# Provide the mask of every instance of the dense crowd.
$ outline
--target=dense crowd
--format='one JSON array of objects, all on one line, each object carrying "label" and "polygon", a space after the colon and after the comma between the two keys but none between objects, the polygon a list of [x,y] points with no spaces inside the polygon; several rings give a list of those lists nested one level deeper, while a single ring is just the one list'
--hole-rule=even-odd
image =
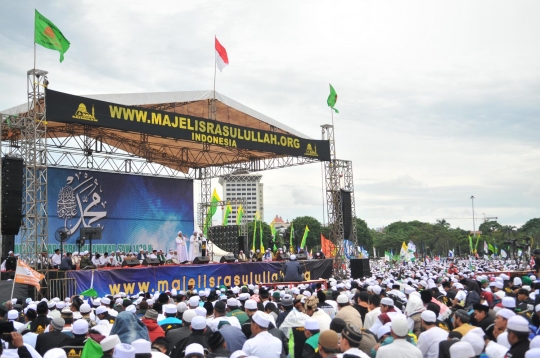
[{"label": "dense crowd", "polygon": [[3,334],[2,357],[169,357],[175,358],[190,357],[255,357],[266,358],[305,357],[381,358],[418,357],[470,358],[474,357],[507,358],[540,357],[540,340],[537,336],[540,323],[540,285],[533,274],[511,277],[505,273],[485,273],[491,270],[508,268],[513,263],[477,260],[457,262],[437,262],[421,265],[408,264],[391,266],[381,261],[372,263],[372,276],[359,278],[330,279],[323,283],[287,285],[259,286],[193,288],[189,291],[143,292],[131,296],[124,293],[88,298],[77,296],[34,302],[26,298],[14,298],[0,306],[0,328]]}]

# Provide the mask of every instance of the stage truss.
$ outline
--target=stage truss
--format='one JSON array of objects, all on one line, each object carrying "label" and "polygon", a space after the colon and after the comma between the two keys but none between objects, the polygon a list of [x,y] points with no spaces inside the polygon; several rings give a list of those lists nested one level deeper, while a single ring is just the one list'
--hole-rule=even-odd
[{"label": "stage truss", "polygon": [[[211,200],[211,179],[240,172],[256,172],[315,163],[320,161],[312,158],[278,155],[270,156],[254,156],[252,151],[235,148],[233,157],[222,152],[219,146],[203,144],[203,150],[192,150],[178,141],[171,145],[150,145],[148,135],[140,133],[137,139],[128,139],[109,129],[77,124],[64,124],[47,127],[45,108],[45,88],[48,84],[47,72],[35,69],[27,72],[28,92],[28,112],[17,116],[1,114],[0,125],[1,140],[0,147],[1,155],[19,156],[25,160],[25,176],[23,200],[23,222],[21,226],[21,258],[36,268],[40,252],[47,248],[48,238],[47,211],[47,167],[86,169],[108,172],[201,180],[201,190],[197,218],[199,226],[203,227]],[[354,188],[351,161],[336,159],[333,125],[323,125],[323,139],[330,140],[331,161],[324,162],[327,214],[327,222],[331,229],[331,240],[336,246],[337,250],[334,274],[338,277],[343,276],[341,269],[346,262],[343,252],[343,215],[340,190],[351,191],[352,218],[355,219]],[[208,116],[215,120],[217,106],[214,99],[208,101]],[[163,110],[178,107],[179,103],[166,103],[152,106]],[[350,240],[356,244],[356,228],[353,224]],[[242,235],[247,231],[247,223],[241,223]],[[212,254],[213,248],[209,247],[208,251]],[[228,163],[223,164],[225,157]]]}]

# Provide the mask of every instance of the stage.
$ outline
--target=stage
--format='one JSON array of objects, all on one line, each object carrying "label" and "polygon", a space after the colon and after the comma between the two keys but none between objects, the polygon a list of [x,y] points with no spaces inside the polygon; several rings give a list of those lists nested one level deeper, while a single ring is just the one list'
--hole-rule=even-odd
[{"label": "stage", "polygon": [[[90,288],[93,280],[93,287],[100,296],[122,292],[132,295],[142,292],[163,292],[169,290],[186,291],[191,288],[196,289],[215,288],[222,285],[229,286],[238,286],[268,282],[274,282],[278,280],[283,262],[256,262],[252,263],[220,263],[200,265],[170,265],[150,267],[117,268],[109,269],[66,271],[66,277],[75,279],[77,286],[77,291],[69,294],[77,294]],[[299,261],[306,271],[305,280],[326,279],[331,278],[333,259],[315,260]]]}]

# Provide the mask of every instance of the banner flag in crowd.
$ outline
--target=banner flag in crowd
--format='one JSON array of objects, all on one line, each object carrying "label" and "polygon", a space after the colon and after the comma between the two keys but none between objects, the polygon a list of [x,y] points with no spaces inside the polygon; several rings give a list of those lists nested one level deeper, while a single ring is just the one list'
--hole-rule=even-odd
[{"label": "banner flag in crowd", "polygon": [[300,248],[305,248],[306,246],[307,241],[307,237],[310,231],[307,225],[306,225],[305,229],[301,243]]},{"label": "banner flag in crowd", "polygon": [[215,36],[216,64],[217,68],[222,72],[222,71],[225,67],[229,65],[229,61],[228,56],[226,50],[220,43],[217,38]]},{"label": "banner flag in crowd", "polygon": [[17,264],[15,273],[14,282],[17,283],[29,285],[36,287],[37,291],[39,291],[41,287],[39,282],[44,279],[45,276],[29,267],[26,263],[21,260],[17,260]]},{"label": "banner flag in crowd", "polygon": [[237,213],[236,224],[239,225],[241,224],[241,221],[244,215],[244,210],[242,205],[240,204],[237,209]]},{"label": "banner flag in crowd", "polygon": [[507,258],[507,254],[505,250],[503,249],[501,249],[501,257],[503,258]]},{"label": "banner flag in crowd", "polygon": [[488,243],[488,248],[492,253],[496,254],[496,253],[495,249],[491,243]]},{"label": "banner flag in crowd", "polygon": [[291,222],[290,231],[290,247],[289,245],[291,253],[293,253],[293,243],[294,227],[294,222]]},{"label": "banner flag in crowd", "polygon": [[256,212],[254,223],[253,242],[252,246],[252,250],[255,252],[256,233],[257,229],[257,214]]},{"label": "banner flag in crowd", "polygon": [[406,243],[403,241],[400,253],[400,256],[402,260],[407,260],[408,256],[408,249]]},{"label": "banner flag in crowd", "polygon": [[63,62],[65,53],[70,48],[70,43],[65,37],[59,29],[49,20],[42,15],[35,9],[35,22],[34,43],[40,45],[44,47],[52,50],[56,50],[60,52],[60,62]]},{"label": "banner flag in crowd", "polygon": [[385,261],[390,261],[392,260],[391,253],[385,251],[384,256]]},{"label": "banner flag in crowd", "polygon": [[218,195],[216,189],[214,189],[211,201],[210,206],[207,211],[207,216],[204,224],[204,228],[203,230],[204,236],[207,236],[209,226],[211,226],[212,220],[213,217],[217,210],[218,204],[221,200]]},{"label": "banner flag in crowd", "polygon": [[449,258],[453,258],[454,256],[454,252],[451,250],[449,250],[448,255]]},{"label": "banner flag in crowd", "polygon": [[232,208],[230,204],[231,203],[228,203],[225,209],[225,211],[223,219],[223,226],[227,226],[228,224],[228,220],[229,216],[232,212]]},{"label": "banner flag in crowd", "polygon": [[333,256],[334,254],[335,246],[330,240],[325,238],[321,232],[321,249],[327,259]]}]

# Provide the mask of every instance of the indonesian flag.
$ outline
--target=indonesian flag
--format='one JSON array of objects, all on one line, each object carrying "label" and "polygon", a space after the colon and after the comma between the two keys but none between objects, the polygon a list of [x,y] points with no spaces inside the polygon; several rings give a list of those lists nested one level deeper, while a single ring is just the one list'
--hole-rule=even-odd
[{"label": "indonesian flag", "polygon": [[217,67],[220,71],[221,72],[229,63],[229,62],[226,50],[220,43],[216,36],[215,40],[216,58],[216,63]]}]

